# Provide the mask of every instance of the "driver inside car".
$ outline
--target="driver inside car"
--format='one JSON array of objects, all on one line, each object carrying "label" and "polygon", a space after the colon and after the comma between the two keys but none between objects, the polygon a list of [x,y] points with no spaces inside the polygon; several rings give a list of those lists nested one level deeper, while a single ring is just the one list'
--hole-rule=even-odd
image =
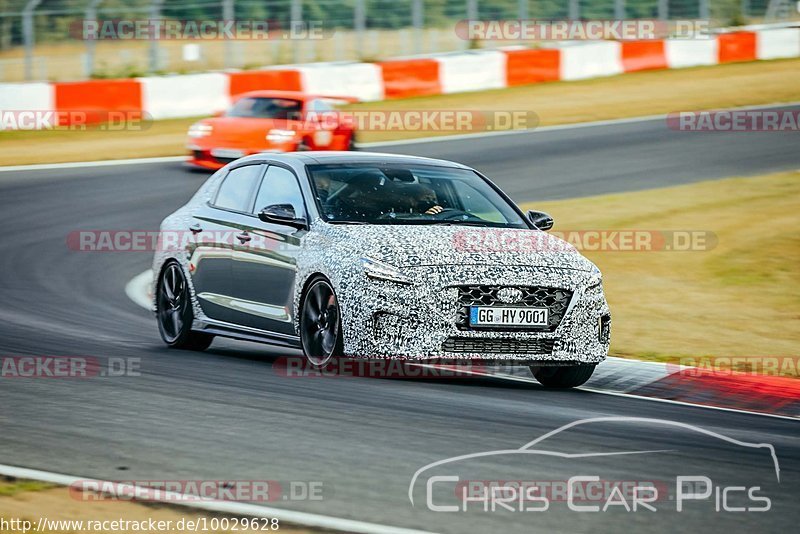
[{"label": "driver inside car", "polygon": [[345,186],[335,195],[326,196],[330,205],[330,209],[338,218],[351,219],[365,218],[371,220],[376,218],[384,213],[381,204],[386,197],[385,186],[387,181],[381,171],[372,169],[351,177]]},{"label": "driver inside car", "polygon": [[433,189],[427,186],[419,184],[416,184],[412,187],[417,190],[412,193],[415,199],[413,208],[413,212],[422,213],[429,215],[435,215],[441,213],[444,209],[438,202],[436,195]]}]

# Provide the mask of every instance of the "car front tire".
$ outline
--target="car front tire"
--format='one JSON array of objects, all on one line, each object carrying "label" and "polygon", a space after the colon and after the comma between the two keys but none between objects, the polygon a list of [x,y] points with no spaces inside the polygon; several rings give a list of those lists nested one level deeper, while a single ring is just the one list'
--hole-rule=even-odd
[{"label": "car front tire", "polygon": [[300,334],[303,352],[311,365],[317,368],[322,367],[343,353],[343,341],[341,321],[341,314],[336,295],[329,281],[322,276],[318,276],[309,283],[302,299],[300,321]]},{"label": "car front tire", "polygon": [[578,365],[558,367],[531,367],[534,376],[539,383],[548,388],[553,388],[566,389],[580,386],[587,382],[592,375],[597,364],[576,364]]}]

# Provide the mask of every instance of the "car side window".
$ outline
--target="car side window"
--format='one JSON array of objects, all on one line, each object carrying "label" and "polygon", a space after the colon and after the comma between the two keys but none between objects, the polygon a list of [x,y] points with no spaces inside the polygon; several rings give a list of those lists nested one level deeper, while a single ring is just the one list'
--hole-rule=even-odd
[{"label": "car side window", "polygon": [[214,203],[217,207],[239,211],[250,211],[250,202],[255,185],[263,169],[262,165],[247,165],[236,168],[230,171],[220,187]]},{"label": "car side window", "polygon": [[273,165],[268,168],[257,195],[254,207],[255,212],[258,213],[267,206],[279,204],[288,204],[292,206],[297,217],[301,217],[305,215],[305,210],[302,193],[295,174],[291,171],[282,167]]},{"label": "car side window", "polygon": [[334,109],[331,105],[324,101],[319,99],[315,99],[310,102],[309,106],[309,110],[318,113],[325,113],[334,111]]}]

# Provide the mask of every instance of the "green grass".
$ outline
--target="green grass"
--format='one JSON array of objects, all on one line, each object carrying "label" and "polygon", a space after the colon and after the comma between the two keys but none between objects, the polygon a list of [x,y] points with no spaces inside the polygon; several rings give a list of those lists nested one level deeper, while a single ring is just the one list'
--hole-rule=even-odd
[{"label": "green grass", "polygon": [[30,492],[36,492],[51,489],[57,486],[53,484],[30,480],[8,479],[0,479],[0,497],[12,497],[21,493]]},{"label": "green grass", "polygon": [[525,209],[541,209],[552,214],[556,222],[555,230],[695,230],[714,233],[719,242],[708,250],[681,251],[584,251],[604,272],[604,285],[613,315],[611,354],[640,359],[677,362],[682,357],[745,356],[796,356],[800,342],[800,294],[796,291],[800,276],[800,210],[800,171],[749,178],[733,178],[662,189],[524,205]]}]

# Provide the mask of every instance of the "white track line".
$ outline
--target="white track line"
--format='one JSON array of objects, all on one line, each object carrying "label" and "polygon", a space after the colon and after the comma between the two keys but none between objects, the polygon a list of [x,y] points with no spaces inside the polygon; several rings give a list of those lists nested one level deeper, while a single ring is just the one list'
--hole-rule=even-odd
[{"label": "white track line", "polygon": [[[149,488],[132,485],[114,483],[120,492],[132,491],[136,490],[154,497],[154,500],[167,504],[233,515],[273,518],[293,524],[345,532],[372,534],[425,534],[427,531],[409,529],[316,514],[275,508],[246,503],[213,500],[195,501],[188,500],[192,495],[161,491],[159,496]],[[13,478],[34,480],[67,486],[80,482],[103,484],[110,484],[110,482],[78,477],[50,472],[0,464],[0,474]]]},{"label": "white track line", "polygon": [[538,127],[527,129],[491,131],[463,134],[445,135],[411,139],[365,143],[358,143],[357,148],[365,148],[395,146],[464,140],[492,137],[520,135],[553,131],[566,130],[644,122],[656,120],[665,119],[668,115],[649,115],[622,119],[615,119],[569,124]]},{"label": "white track line", "polygon": [[[627,124],[666,119],[667,114],[657,114],[644,116],[538,127],[530,129],[497,131],[449,135],[402,140],[365,143],[358,143],[357,148],[372,148],[430,143],[485,138],[489,137],[525,134]],[[63,169],[120,165],[130,165],[185,161],[187,156],[169,156],[163,157],[109,160],[11,166],[0,167],[0,172],[17,171],[29,171]],[[720,109],[733,110],[770,109],[791,106],[800,106],[800,101],[760,105],[754,105]]]},{"label": "white track line", "polygon": [[[656,114],[643,116],[615,119],[602,120],[559,125],[545,126],[519,130],[509,130],[438,136],[432,137],[403,140],[356,144],[358,148],[369,148],[374,147],[397,146],[411,144],[420,144],[500,136],[506,136],[586,128],[629,124],[666,119],[669,114]],[[800,106],[800,102],[788,102],[763,105],[754,105],[722,109],[737,111],[759,109],[770,109],[791,106]],[[687,111],[703,111],[701,110],[683,110]]]},{"label": "white track line", "polygon": [[152,300],[150,290],[150,286],[152,282],[152,270],[148,270],[138,275],[129,281],[125,287],[125,293],[134,303],[150,311],[152,307]]},{"label": "white track line", "polygon": [[621,392],[600,390],[588,387],[581,387],[577,389],[600,394],[644,400],[672,404],[729,412],[788,420],[796,422],[800,421],[800,417],[796,417],[745,410],[707,405],[669,399],[665,399],[654,397],[643,396]]},{"label": "white track line", "polygon": [[[796,417],[759,412],[714,406],[654,397],[643,396],[627,393],[603,390],[589,387],[582,386],[575,389],[599,394],[623,397],[634,399],[650,401],[715,410],[782,419],[797,422],[800,418]],[[497,379],[508,381],[539,384],[534,378],[529,378],[520,376],[504,375],[496,375],[468,370],[460,371],[477,377]],[[627,360],[633,365],[647,364],[655,362],[646,362],[635,360]],[[436,368],[436,364],[414,364],[426,367]]]},{"label": "white track line", "polygon": [[90,161],[59,163],[10,166],[0,167],[0,172],[9,172],[14,171],[19,172],[28,171],[51,170],[77,168],[128,165],[150,164],[157,163],[182,162],[187,160],[187,156],[166,156],[164,157],[140,158]]}]

